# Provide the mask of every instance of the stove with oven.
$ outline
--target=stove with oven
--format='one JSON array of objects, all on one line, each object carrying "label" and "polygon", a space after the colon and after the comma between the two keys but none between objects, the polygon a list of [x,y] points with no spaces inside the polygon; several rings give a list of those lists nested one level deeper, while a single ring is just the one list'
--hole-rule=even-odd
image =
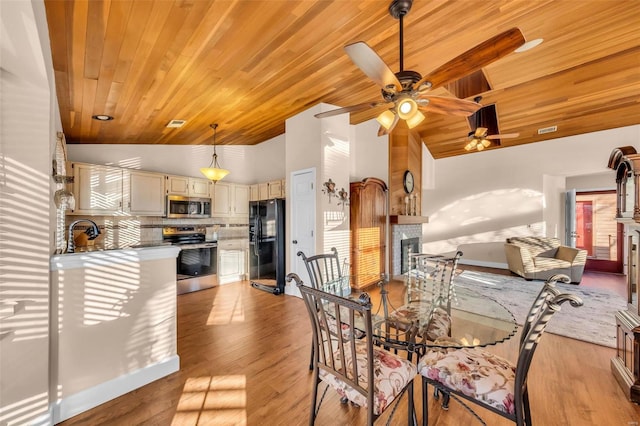
[{"label": "stove with oven", "polygon": [[177,258],[177,294],[182,294],[213,287],[218,284],[217,273],[217,241],[206,241],[206,228],[202,226],[171,226],[163,228],[163,242],[168,242],[182,249]]}]

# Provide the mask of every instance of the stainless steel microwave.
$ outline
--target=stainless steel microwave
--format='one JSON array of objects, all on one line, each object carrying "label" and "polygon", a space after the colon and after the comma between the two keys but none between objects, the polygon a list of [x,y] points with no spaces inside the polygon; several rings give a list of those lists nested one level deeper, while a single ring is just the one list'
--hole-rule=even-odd
[{"label": "stainless steel microwave", "polygon": [[201,198],[172,195],[167,195],[166,209],[165,213],[167,218],[207,218],[211,217],[211,198]]}]

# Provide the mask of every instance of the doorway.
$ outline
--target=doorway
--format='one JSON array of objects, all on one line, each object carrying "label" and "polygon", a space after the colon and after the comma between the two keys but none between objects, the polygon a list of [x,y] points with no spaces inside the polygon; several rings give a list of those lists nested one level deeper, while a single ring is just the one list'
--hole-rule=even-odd
[{"label": "doorway", "polygon": [[[315,224],[316,220],[316,192],[315,188],[316,172],[315,168],[308,169],[291,172],[289,183],[291,237],[288,249],[290,270],[299,275],[304,282],[310,282],[303,260],[296,254],[300,251],[308,255],[316,254]],[[286,285],[285,294],[301,297],[301,294],[295,285]]]},{"label": "doorway", "polygon": [[623,225],[616,221],[616,190],[608,191],[594,191],[576,192],[575,210],[576,226],[576,247],[587,251],[587,262],[584,270],[602,272],[623,273]]}]

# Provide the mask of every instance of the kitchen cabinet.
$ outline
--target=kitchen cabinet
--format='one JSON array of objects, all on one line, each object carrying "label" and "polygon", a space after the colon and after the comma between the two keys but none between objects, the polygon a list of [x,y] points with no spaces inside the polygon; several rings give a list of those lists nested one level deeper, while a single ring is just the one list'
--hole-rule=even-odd
[{"label": "kitchen cabinet", "polygon": [[211,181],[205,179],[168,175],[166,188],[167,190],[167,194],[188,196],[195,197],[210,198],[210,193]]},{"label": "kitchen cabinet", "polygon": [[164,212],[164,174],[145,172],[114,167],[80,163],[72,163],[71,167],[74,175],[73,191],[76,201],[75,209],[67,213],[74,215],[117,215],[124,214],[140,216],[162,216]]},{"label": "kitchen cabinet", "polygon": [[272,199],[277,198],[284,198],[286,194],[285,185],[285,179],[281,179],[262,183],[251,185],[250,189],[251,193],[250,197],[250,201],[259,201]]},{"label": "kitchen cabinet", "polygon": [[258,201],[259,199],[259,184],[253,184],[255,185],[250,185],[250,196],[249,200],[252,201]]},{"label": "kitchen cabinet", "polygon": [[233,240],[229,241],[218,241],[219,258],[218,265],[218,280],[219,284],[223,284],[237,281],[245,279],[247,256],[247,248],[248,240]]},{"label": "kitchen cabinet", "polygon": [[281,180],[275,180],[277,181],[272,181],[268,182],[268,199],[281,198],[283,197]]},{"label": "kitchen cabinet", "polygon": [[165,205],[164,188],[165,178],[164,174],[136,171],[124,171],[124,182],[125,194],[123,194],[123,204],[131,215],[160,216],[164,214]]},{"label": "kitchen cabinet", "polygon": [[213,187],[214,208],[212,216],[226,216],[241,217],[248,216],[249,212],[249,207],[250,189],[248,185],[217,182]]},{"label": "kitchen cabinet", "polygon": [[268,183],[262,183],[258,185],[259,187],[259,196],[258,201],[263,200],[267,200],[269,196],[269,190]]}]

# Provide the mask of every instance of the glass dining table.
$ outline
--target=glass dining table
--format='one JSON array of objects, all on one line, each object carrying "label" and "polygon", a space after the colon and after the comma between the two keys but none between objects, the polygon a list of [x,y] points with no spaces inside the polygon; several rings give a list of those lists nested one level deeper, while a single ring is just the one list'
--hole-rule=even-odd
[{"label": "glass dining table", "polygon": [[[451,293],[446,295],[438,294],[436,285],[416,289],[394,282],[394,291],[399,285],[402,289],[402,304],[396,307],[391,303],[388,290],[389,280],[380,279],[377,286],[379,290],[379,305],[373,316],[374,337],[385,346],[407,350],[411,352],[422,353],[428,348],[439,347],[449,348],[482,347],[504,342],[516,334],[518,328],[515,317],[507,308],[495,300],[478,292],[462,287],[454,286]],[[351,289],[349,284],[353,277],[346,276],[327,283],[323,290],[356,300],[364,292]],[[442,320],[444,315],[447,325],[442,334],[436,338],[426,336],[426,331],[434,321]],[[376,299],[371,286],[366,292]]]}]

